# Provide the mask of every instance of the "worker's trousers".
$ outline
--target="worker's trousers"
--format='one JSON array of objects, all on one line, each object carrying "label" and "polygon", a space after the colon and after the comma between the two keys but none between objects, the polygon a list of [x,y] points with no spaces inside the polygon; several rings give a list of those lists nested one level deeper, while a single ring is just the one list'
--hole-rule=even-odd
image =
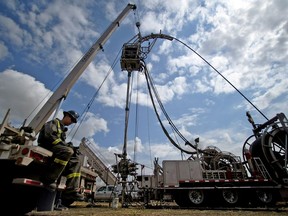
[{"label": "worker's trousers", "polygon": [[74,150],[71,147],[60,144],[57,144],[47,149],[53,152],[52,158],[50,158],[50,165],[48,165],[48,169],[46,173],[46,178],[51,180],[52,181],[57,181],[61,175],[65,176],[67,178],[66,185],[66,189],[71,190],[75,190],[79,187],[80,175],[80,170],[81,166],[79,158],[77,154],[74,154]]}]

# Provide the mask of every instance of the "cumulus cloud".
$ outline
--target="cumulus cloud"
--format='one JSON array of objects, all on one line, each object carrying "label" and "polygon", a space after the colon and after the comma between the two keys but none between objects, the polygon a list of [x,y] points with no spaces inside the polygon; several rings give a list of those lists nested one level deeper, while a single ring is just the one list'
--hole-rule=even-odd
[{"label": "cumulus cloud", "polygon": [[34,77],[14,70],[8,69],[0,73],[0,98],[1,116],[3,117],[6,110],[11,108],[11,120],[14,120],[18,122],[23,123],[24,120],[31,115],[33,110],[38,110],[43,104],[43,102],[47,100],[46,97],[52,93],[49,90],[45,88],[44,84],[38,81]]},{"label": "cumulus cloud", "polygon": [[12,42],[16,47],[21,47],[19,46],[27,45],[27,42],[31,42],[31,38],[29,33],[21,28],[14,20],[8,17],[4,16],[0,14],[0,28],[2,29],[0,33],[0,35],[2,39],[3,40]]},{"label": "cumulus cloud", "polygon": [[175,158],[181,154],[177,151],[175,151],[175,148],[169,143],[165,143],[167,144],[152,144],[151,146],[152,156],[153,154],[156,158],[158,157],[164,159],[162,158],[167,158],[171,159]]},{"label": "cumulus cloud", "polygon": [[4,43],[0,42],[0,61],[8,56],[9,52],[7,47],[6,47]]},{"label": "cumulus cloud", "polygon": [[[107,121],[99,116],[96,115],[92,113],[89,112],[84,115],[85,119],[81,123],[81,127],[78,129],[76,124],[76,128],[73,128],[77,130],[77,134],[76,139],[77,137],[80,141],[83,137],[89,138],[93,137],[96,134],[101,132],[106,133],[110,132],[109,131],[107,123]],[[72,131],[71,133],[73,134],[74,132]]]}]

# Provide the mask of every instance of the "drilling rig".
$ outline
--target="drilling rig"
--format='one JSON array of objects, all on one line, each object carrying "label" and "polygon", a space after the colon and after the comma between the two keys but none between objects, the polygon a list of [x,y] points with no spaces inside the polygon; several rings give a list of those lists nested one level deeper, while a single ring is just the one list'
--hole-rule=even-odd
[{"label": "drilling rig", "polygon": [[[198,207],[227,206],[225,207],[246,206],[254,207],[265,206],[275,206],[276,202],[288,201],[288,121],[284,113],[279,113],[274,117],[261,124],[255,124],[249,112],[246,113],[248,120],[252,125],[253,134],[244,142],[242,154],[243,159],[229,152],[222,151],[215,146],[209,146],[204,149],[198,149],[199,138],[195,139],[195,144],[190,143],[177,129],[171,120],[168,115],[166,116],[169,123],[188,146],[192,147],[195,151],[189,151],[176,144],[165,129],[157,112],[153,95],[156,97],[160,107],[163,108],[145,64],[145,59],[158,39],[174,40],[176,38],[163,34],[153,34],[143,37],[139,33],[134,39],[134,41],[124,44],[122,49],[121,64],[121,69],[128,72],[126,112],[125,124],[123,153],[120,161],[114,167],[116,173],[120,173],[124,183],[129,173],[128,167],[132,163],[127,158],[127,152],[126,152],[128,116],[129,108],[128,103],[131,74],[133,72],[141,72],[145,74],[146,79],[149,92],[156,115],[163,130],[168,139],[175,147],[183,152],[188,154],[188,160],[164,160],[160,166],[157,158],[154,162],[155,167],[154,174],[145,176],[137,175],[136,178],[143,192],[144,198],[148,206],[150,200],[174,200],[180,207]],[[147,46],[141,45],[149,41]],[[167,114],[163,109],[164,116]]]}]

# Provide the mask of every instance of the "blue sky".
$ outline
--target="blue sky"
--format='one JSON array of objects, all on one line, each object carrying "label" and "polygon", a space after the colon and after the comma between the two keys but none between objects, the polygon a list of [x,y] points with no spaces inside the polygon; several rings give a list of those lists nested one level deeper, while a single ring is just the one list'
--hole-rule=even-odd
[{"label": "blue sky", "polygon": [[[114,153],[120,153],[123,147],[127,75],[127,71],[121,71],[119,53],[123,45],[138,33],[135,23],[139,21],[142,36],[161,32],[179,39],[196,51],[210,63],[252,102],[266,117],[271,118],[281,112],[287,115],[288,69],[288,23],[287,18],[288,2],[283,0],[267,1],[254,0],[240,1],[217,0],[213,1],[180,0],[176,1],[155,0],[135,1],[90,1],[86,0],[80,1],[65,0],[55,1],[2,1],[0,5],[0,113],[1,120],[7,109],[11,108],[10,123],[17,127],[28,117],[28,122],[39,109],[38,105],[43,103],[91,46],[125,7],[129,3],[136,4],[137,10],[128,15],[104,46],[104,51],[99,53],[71,90],[67,98],[62,105],[61,110],[67,110],[73,109],[82,114],[94,94],[99,91],[88,113],[82,116],[82,123],[70,129],[70,137],[75,145],[79,145],[81,138],[87,137],[109,165],[115,162]],[[252,133],[252,128],[245,115],[246,111],[250,111],[256,123],[263,123],[266,119],[258,112],[218,74],[193,52],[179,42],[159,39],[145,61],[167,113],[182,134],[193,143],[195,138],[200,137],[200,147],[215,146],[221,150],[241,156],[243,143]],[[128,155],[140,163],[152,168],[154,157],[159,157],[160,162],[166,159],[181,159],[181,153],[168,140],[161,129],[151,105],[143,73],[133,72],[133,81],[128,134]],[[117,64],[110,73],[100,90],[99,87],[110,70],[115,60]],[[182,141],[178,139],[179,145],[186,148]],[[168,128],[169,133],[173,136],[173,132]],[[60,110],[58,117],[63,117]],[[136,119],[136,108],[139,115]],[[148,168],[146,172],[152,171]]]}]

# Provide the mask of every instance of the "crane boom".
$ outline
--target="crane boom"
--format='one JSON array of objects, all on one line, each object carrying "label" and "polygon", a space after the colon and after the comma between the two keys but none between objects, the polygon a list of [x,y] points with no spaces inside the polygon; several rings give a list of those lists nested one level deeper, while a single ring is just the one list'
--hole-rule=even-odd
[{"label": "crane boom", "polygon": [[66,98],[70,90],[75,83],[81,75],[91,62],[102,47],[119,25],[122,20],[126,17],[131,9],[135,10],[137,5],[132,4],[128,4],[115,20],[111,24],[102,35],[92,46],[81,59],[72,70],[62,83],[48,100],[36,115],[31,121],[28,126],[32,128],[35,132],[37,134],[40,130],[43,125],[48,119],[53,112],[54,112],[61,101]]}]

